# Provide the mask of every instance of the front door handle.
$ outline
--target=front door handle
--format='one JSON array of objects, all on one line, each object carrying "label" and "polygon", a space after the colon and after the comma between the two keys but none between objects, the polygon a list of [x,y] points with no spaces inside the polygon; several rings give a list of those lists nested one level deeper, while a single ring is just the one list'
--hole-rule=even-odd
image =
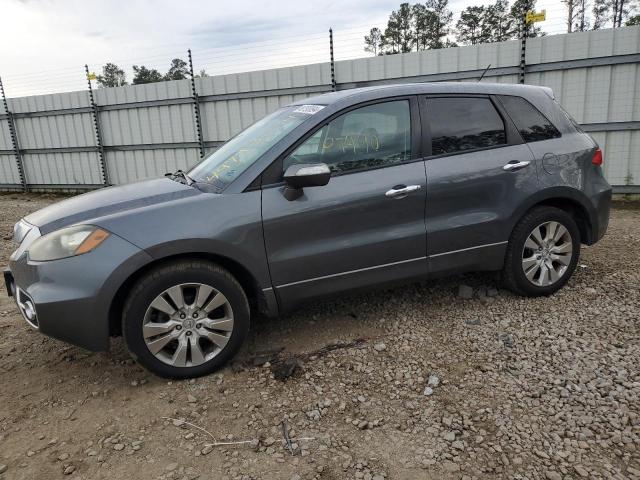
[{"label": "front door handle", "polygon": [[530,164],[530,161],[521,161],[513,160],[508,163],[501,168],[506,171],[514,171],[526,167]]},{"label": "front door handle", "polygon": [[418,190],[422,187],[419,185],[408,185],[410,186],[397,185],[385,193],[385,196],[389,198],[402,198],[406,197],[410,193]]}]

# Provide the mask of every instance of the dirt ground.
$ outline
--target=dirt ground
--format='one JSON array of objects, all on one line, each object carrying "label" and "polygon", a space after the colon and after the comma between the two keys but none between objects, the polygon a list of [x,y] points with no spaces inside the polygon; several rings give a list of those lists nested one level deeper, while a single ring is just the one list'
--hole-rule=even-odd
[{"label": "dirt ground", "polygon": [[[310,305],[295,314],[274,320],[258,319],[253,324],[249,342],[238,363],[206,378],[172,383],[153,376],[131,361],[120,339],[114,339],[109,353],[91,353],[43,336],[29,328],[4,290],[0,295],[0,479],[369,479],[517,479],[640,478],[640,210],[627,205],[613,210],[608,234],[598,245],[583,249],[577,273],[564,289],[550,298],[525,299],[497,289],[494,274],[472,275],[412,285]],[[12,225],[23,216],[60,198],[53,195],[0,194],[0,259],[3,266],[14,247],[10,242]],[[275,380],[266,359],[255,359],[255,353],[279,348],[301,357],[301,368],[285,381]],[[293,456],[283,437],[283,420],[291,439]],[[460,285],[473,287],[473,298],[465,299]],[[337,342],[355,342],[334,350],[322,349]],[[247,442],[229,445],[209,445],[223,442]]]}]

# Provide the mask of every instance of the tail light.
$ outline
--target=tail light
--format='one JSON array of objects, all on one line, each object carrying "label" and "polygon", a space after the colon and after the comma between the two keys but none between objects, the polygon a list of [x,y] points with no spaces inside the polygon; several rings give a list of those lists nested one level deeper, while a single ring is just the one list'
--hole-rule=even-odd
[{"label": "tail light", "polygon": [[597,166],[601,166],[603,162],[603,160],[602,151],[598,148],[597,148],[594,153],[592,159],[592,164]]}]

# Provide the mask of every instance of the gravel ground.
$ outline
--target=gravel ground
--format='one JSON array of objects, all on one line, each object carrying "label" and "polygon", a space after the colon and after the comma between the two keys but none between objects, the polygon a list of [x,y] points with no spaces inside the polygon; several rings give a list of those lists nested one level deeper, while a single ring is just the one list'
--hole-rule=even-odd
[{"label": "gravel ground", "polygon": [[[109,353],[91,353],[45,337],[28,329],[10,299],[0,293],[0,479],[314,479],[582,479],[640,478],[640,341],[638,332],[640,305],[640,210],[628,205],[614,209],[607,237],[594,247],[583,248],[579,269],[566,287],[552,298],[525,299],[497,289],[494,275],[471,275],[412,285],[315,304],[284,318],[255,320],[248,345],[235,364],[214,375],[193,381],[169,382],[150,375],[131,361],[118,338]],[[56,200],[56,196],[0,195],[0,258],[4,264],[13,247],[8,240],[13,223],[26,214]],[[300,367],[285,382],[275,379],[268,356],[257,353],[280,348],[284,355],[297,355]],[[283,437],[283,421],[291,441],[293,456]],[[229,445],[209,445],[224,442],[247,442]]]}]

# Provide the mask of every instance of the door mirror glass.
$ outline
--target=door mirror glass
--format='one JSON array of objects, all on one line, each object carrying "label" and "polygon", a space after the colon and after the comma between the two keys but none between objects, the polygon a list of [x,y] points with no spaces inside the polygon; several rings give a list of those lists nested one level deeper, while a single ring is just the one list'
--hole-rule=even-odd
[{"label": "door mirror glass", "polygon": [[301,189],[306,187],[321,186],[326,185],[329,181],[331,174],[329,167],[323,163],[316,163],[314,164],[296,164],[289,166],[284,174],[284,181],[286,186],[295,189]]}]

